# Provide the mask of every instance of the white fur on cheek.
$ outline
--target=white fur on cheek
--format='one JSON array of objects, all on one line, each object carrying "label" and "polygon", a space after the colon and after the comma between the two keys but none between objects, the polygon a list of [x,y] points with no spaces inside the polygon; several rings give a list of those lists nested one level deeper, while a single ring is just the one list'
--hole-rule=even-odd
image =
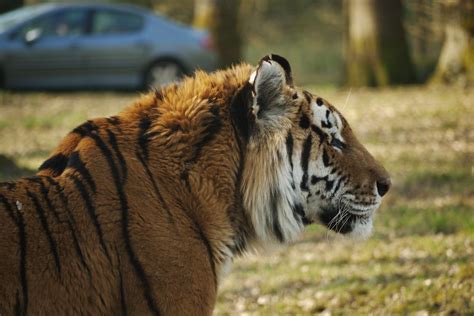
[{"label": "white fur on cheek", "polygon": [[372,234],[373,228],[373,220],[371,216],[370,218],[366,220],[363,223],[360,219],[356,219],[352,225],[353,225],[353,230],[346,236],[354,240],[365,240],[369,238]]}]

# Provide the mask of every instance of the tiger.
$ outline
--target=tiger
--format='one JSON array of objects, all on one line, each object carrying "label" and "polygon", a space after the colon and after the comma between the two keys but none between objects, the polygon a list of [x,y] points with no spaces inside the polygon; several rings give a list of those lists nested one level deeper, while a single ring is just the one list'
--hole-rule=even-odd
[{"label": "tiger", "polygon": [[308,225],[318,223],[346,236],[363,239],[371,235],[374,214],[391,185],[390,176],[357,139],[343,115],[326,100],[294,85],[291,66],[284,57],[273,54],[263,57],[255,67],[245,63],[211,73],[199,71],[179,82],[148,92],[117,115],[89,120],[72,130],[44,162],[35,176],[0,184],[0,315],[55,314],[211,315],[215,304],[219,285],[233,259],[244,254],[290,244],[299,238]]}]

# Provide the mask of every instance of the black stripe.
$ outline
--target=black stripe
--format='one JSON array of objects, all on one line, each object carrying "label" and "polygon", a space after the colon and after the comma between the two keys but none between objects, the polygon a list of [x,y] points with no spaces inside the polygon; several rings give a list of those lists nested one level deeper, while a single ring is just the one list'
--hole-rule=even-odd
[{"label": "black stripe", "polygon": [[211,267],[214,279],[214,285],[216,289],[217,287],[217,277],[214,257],[212,249],[210,242],[207,238],[202,230],[198,225],[196,222],[195,226],[196,225],[198,229],[199,236],[203,242],[206,248],[210,262]]},{"label": "black stripe", "polygon": [[330,111],[328,110],[326,110],[325,117],[326,117],[326,121],[321,121],[322,125],[322,127],[327,128],[331,128],[332,126],[332,125],[329,119]]},{"label": "black stripe", "polygon": [[300,118],[299,125],[302,129],[308,129],[310,126],[310,120],[308,116],[304,113],[303,113]]},{"label": "black stripe", "polygon": [[115,164],[112,157],[112,153],[105,143],[103,141],[98,134],[92,134],[88,135],[93,139],[105,158],[109,166],[116,188],[120,203],[122,218],[122,232],[124,237],[125,245],[128,255],[137,275],[142,283],[145,297],[149,307],[154,314],[160,314],[155,301],[151,293],[151,288],[144,270],[133,249],[130,238],[128,228],[128,210],[128,203],[123,190],[123,185],[119,175],[118,169]]},{"label": "black stripe", "polygon": [[156,303],[151,293],[151,288],[148,279],[144,270],[141,264],[132,247],[128,228],[129,224],[128,203],[125,196],[120,184],[120,180],[114,175],[114,181],[116,185],[120,201],[121,208],[122,214],[122,232],[124,237],[125,245],[128,254],[133,267],[143,286],[144,294],[147,301],[149,307],[154,314],[159,315],[160,313],[156,305]]},{"label": "black stripe", "polygon": [[[245,220],[247,218],[243,203],[241,189],[242,178],[245,161],[244,153],[246,150],[246,141],[248,140],[245,135],[242,135],[237,124],[236,119],[233,114],[231,114],[234,136],[238,146],[239,161],[236,176],[234,188],[234,208],[230,207],[227,209],[227,213],[234,231],[234,235],[233,239],[234,245],[230,248],[233,254],[241,254],[246,250],[249,233]],[[233,113],[234,102],[231,106],[231,112]],[[240,214],[235,210],[235,209],[239,210]]]},{"label": "black stripe", "polygon": [[300,186],[303,191],[309,191],[308,184],[308,174],[309,160],[311,151],[312,143],[312,137],[310,133],[306,139],[304,143],[302,152],[301,161],[301,166],[303,170],[303,177]]},{"label": "black stripe", "polygon": [[55,155],[54,155],[43,162],[39,168],[39,172],[40,171],[47,169],[51,170],[52,174],[56,176],[60,175],[65,169],[68,162],[68,157],[60,153]]},{"label": "black stripe", "polygon": [[288,159],[290,166],[290,170],[291,186],[293,190],[295,189],[295,185],[293,177],[293,170],[294,168],[292,158],[293,154],[293,150],[294,144],[293,137],[291,131],[290,131],[287,136],[286,141],[286,146]]},{"label": "black stripe", "polygon": [[291,132],[289,132],[286,139],[286,146],[288,158],[291,169],[292,172],[293,170],[293,163],[292,159],[293,153],[293,148],[294,144],[293,137]]},{"label": "black stripe", "polygon": [[330,165],[330,159],[328,154],[325,148],[323,148],[322,158],[324,166],[327,167]]},{"label": "black stripe", "polygon": [[293,210],[293,214],[296,215],[295,217],[299,216],[299,218],[305,226],[312,223],[306,216],[304,208],[300,203],[296,203],[298,204],[293,205],[292,210]]},{"label": "black stripe", "polygon": [[146,116],[142,118],[141,119],[139,123],[139,129],[138,142],[145,160],[148,160],[149,153],[148,150],[148,144],[149,140],[147,134],[146,134],[151,125],[151,119],[147,116]]},{"label": "black stripe", "polygon": [[125,291],[123,282],[122,269],[121,259],[117,249],[116,248],[116,252],[118,263],[119,282],[119,286],[120,294],[119,292],[120,298],[120,302],[122,315],[127,315],[127,308],[125,298]]},{"label": "black stripe", "polygon": [[279,242],[284,242],[284,238],[279,219],[278,207],[279,193],[275,190],[273,190],[271,194],[271,201],[272,221],[272,230],[275,234],[275,235]]},{"label": "black stripe", "polygon": [[107,118],[106,117],[106,121],[110,124],[114,126],[116,126],[120,124],[120,120],[118,116],[112,116]]},{"label": "black stripe", "polygon": [[114,133],[108,129],[106,131],[108,135],[109,141],[115,153],[122,171],[122,182],[125,183],[127,178],[128,172],[125,160],[123,155],[118,146],[118,144]]},{"label": "black stripe", "polygon": [[251,112],[251,107],[250,102],[252,99],[252,85],[247,82],[235,95],[232,100],[230,109],[232,122],[235,130],[237,131],[237,137],[242,137],[242,140],[246,142],[248,141],[251,134],[252,125]]},{"label": "black stripe", "polygon": [[330,192],[334,184],[334,180],[329,180],[328,176],[320,177],[313,175],[311,178],[311,184],[314,185],[318,182],[322,180],[325,184],[325,191],[326,191]]},{"label": "black stripe", "polygon": [[334,181],[332,180],[326,180],[325,183],[325,190],[329,192],[329,190],[330,192],[334,184]]},{"label": "black stripe", "polygon": [[15,315],[22,315],[21,305],[20,300],[20,295],[18,290],[17,289],[15,297],[16,295],[15,308],[14,306],[15,310]]},{"label": "black stripe", "polygon": [[331,128],[332,126],[333,125],[329,122],[321,121],[321,123],[322,127],[327,128]]},{"label": "black stripe", "polygon": [[310,104],[312,103],[312,97],[311,93],[307,92],[309,91],[304,90],[303,93],[307,102]]},{"label": "black stripe", "polygon": [[312,130],[318,135],[319,139],[319,143],[322,144],[325,140],[327,136],[326,135],[319,127],[313,124],[314,125],[311,125]]},{"label": "black stripe", "polygon": [[18,224],[18,232],[20,248],[20,259],[19,263],[20,279],[22,288],[23,300],[23,315],[27,315],[28,301],[28,285],[26,271],[27,242],[27,237],[25,229],[25,224],[23,216],[21,212],[17,210]]},{"label": "black stripe", "polygon": [[304,217],[305,215],[303,206],[300,204],[298,203],[293,206],[293,212],[300,216],[300,217]]},{"label": "black stripe", "polygon": [[159,201],[164,209],[167,213],[169,222],[173,224],[174,224],[174,218],[169,208],[169,207],[163,197],[149,168],[145,160],[139,152],[136,153],[136,154],[146,173],[148,177],[151,182],[156,196],[158,197]]},{"label": "black stripe", "polygon": [[55,263],[57,272],[60,277],[61,269],[60,261],[58,253],[56,241],[54,239],[50,230],[44,210],[41,205],[38,199],[34,194],[27,190],[27,194],[33,203],[40,220],[43,229],[48,241],[51,253],[53,256]]},{"label": "black stripe", "polygon": [[311,184],[314,185],[318,182],[321,181],[325,181],[329,178],[327,176],[321,177],[320,177],[313,175],[311,178]]},{"label": "black stripe", "polygon": [[75,169],[88,184],[93,192],[95,193],[96,191],[96,186],[95,182],[88,169],[84,162],[82,160],[78,151],[74,151],[71,155],[68,164],[67,163],[67,168],[71,168]]},{"label": "black stripe", "polygon": [[42,193],[43,198],[45,201],[49,210],[51,211],[58,222],[60,222],[59,214],[57,212],[54,206],[53,205],[51,200],[50,200],[48,195],[49,191],[41,180],[38,181],[40,182],[36,182],[39,184],[41,195]]},{"label": "black stripe", "polygon": [[7,198],[0,194],[0,202],[2,202],[4,204],[5,210],[7,214],[12,220],[13,222],[17,224],[18,219],[15,217],[13,209],[9,202]]},{"label": "black stripe", "polygon": [[16,217],[14,214],[13,208],[7,199],[2,195],[0,195],[0,200],[3,204],[9,216],[18,227],[18,236],[20,249],[19,268],[20,282],[22,287],[23,301],[23,305],[22,307],[19,301],[19,293],[17,292],[15,309],[17,315],[26,315],[27,311],[28,303],[28,285],[26,275],[26,238],[25,225],[22,213],[17,209],[16,212]]},{"label": "black stripe", "polygon": [[97,235],[98,235],[100,244],[103,249],[105,254],[110,262],[111,261],[110,256],[105,243],[103,234],[102,229],[97,217],[96,211],[94,207],[88,192],[84,185],[77,177],[73,175],[69,175],[69,178],[72,179],[83,200],[87,210],[87,212],[91,220],[94,225]]},{"label": "black stripe", "polygon": [[220,130],[222,126],[222,123],[219,114],[219,110],[218,106],[214,105],[208,110],[214,115],[207,124],[204,132],[205,136],[198,142],[194,146],[194,152],[191,158],[187,160],[187,163],[194,163],[199,157],[201,152],[205,145],[213,140]]},{"label": "black stripe", "polygon": [[214,255],[213,253],[211,244],[209,240],[205,235],[201,228],[195,219],[190,216],[193,222],[195,229],[195,230],[205,246],[207,251],[214,280],[214,287],[217,288],[217,276],[216,272]]},{"label": "black stripe", "polygon": [[209,262],[213,275],[215,288],[217,289],[217,276],[216,272],[214,255],[211,244],[209,240],[204,233],[196,218],[192,215],[192,211],[190,212],[186,206],[181,203],[181,201],[177,201],[179,207],[187,217],[191,220],[192,224],[191,228],[196,232],[197,236],[203,243],[207,251],[208,255]]},{"label": "black stripe", "polygon": [[72,132],[73,133],[78,134],[83,137],[90,134],[91,132],[92,131],[97,129],[96,125],[91,121],[90,120],[86,122],[75,128]]},{"label": "black stripe", "polygon": [[13,191],[16,187],[16,183],[14,182],[1,182],[0,184],[0,188],[4,188],[11,191],[12,189]]},{"label": "black stripe", "polygon": [[340,186],[345,180],[347,177],[345,176],[343,176],[339,178],[339,182],[337,182],[334,190],[333,195],[334,196],[338,190]]},{"label": "black stripe", "polygon": [[51,185],[55,187],[68,217],[67,223],[73,239],[73,243],[75,251],[81,262],[81,263],[88,272],[88,273],[91,278],[91,272],[88,266],[85,261],[76,233],[76,223],[74,218],[70,210],[67,199],[61,187],[58,182],[49,177],[46,177],[46,181]]},{"label": "black stripe", "polygon": [[186,169],[185,169],[181,172],[180,177],[180,178],[183,182],[184,181],[186,187],[189,192],[192,192],[191,183],[190,185],[189,176],[189,171]]}]

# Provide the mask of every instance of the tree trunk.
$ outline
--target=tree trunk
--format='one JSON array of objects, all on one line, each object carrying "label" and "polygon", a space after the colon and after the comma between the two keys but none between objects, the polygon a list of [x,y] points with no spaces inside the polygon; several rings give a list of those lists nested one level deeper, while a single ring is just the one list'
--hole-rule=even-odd
[{"label": "tree trunk", "polygon": [[469,84],[474,82],[474,5],[472,0],[457,0],[443,3],[445,19],[445,39],[437,65],[435,72],[431,79],[431,82],[438,83],[454,83],[458,82],[462,83]]},{"label": "tree trunk", "polygon": [[240,0],[195,0],[194,25],[196,27],[208,29],[212,34],[215,47],[219,57],[219,67],[226,67],[232,64],[239,62],[241,58],[241,38],[239,26],[239,10]]},{"label": "tree trunk", "polygon": [[16,9],[24,5],[22,0],[1,0],[0,3],[0,14]]},{"label": "tree trunk", "polygon": [[347,16],[346,53],[346,61],[347,81],[349,85],[358,86],[380,86],[392,84],[404,84],[414,82],[416,78],[414,68],[409,54],[408,47],[402,22],[402,5],[400,0],[345,0],[345,7]]}]

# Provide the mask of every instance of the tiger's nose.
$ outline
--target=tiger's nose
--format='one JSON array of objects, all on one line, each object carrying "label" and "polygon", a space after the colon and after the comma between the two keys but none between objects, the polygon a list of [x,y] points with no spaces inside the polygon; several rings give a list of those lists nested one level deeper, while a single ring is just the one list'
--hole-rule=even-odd
[{"label": "tiger's nose", "polygon": [[376,181],[376,184],[377,190],[380,196],[384,196],[388,191],[391,185],[391,181],[390,178],[385,178],[387,179],[384,179]]}]

